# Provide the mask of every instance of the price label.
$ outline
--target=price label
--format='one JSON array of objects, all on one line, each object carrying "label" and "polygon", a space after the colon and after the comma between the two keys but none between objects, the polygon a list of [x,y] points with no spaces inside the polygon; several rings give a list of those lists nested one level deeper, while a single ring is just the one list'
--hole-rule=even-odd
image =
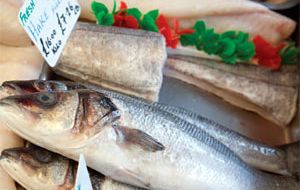
[{"label": "price label", "polygon": [[48,64],[53,68],[56,64],[71,32],[75,25],[80,15],[81,9],[79,3],[75,0],[26,0],[23,5],[19,12],[19,21],[31,39],[40,51],[42,55]]},{"label": "price label", "polygon": [[80,154],[80,156],[78,166],[76,178],[75,184],[76,190],[93,190],[90,177],[88,172],[86,162],[84,157],[83,154]]}]

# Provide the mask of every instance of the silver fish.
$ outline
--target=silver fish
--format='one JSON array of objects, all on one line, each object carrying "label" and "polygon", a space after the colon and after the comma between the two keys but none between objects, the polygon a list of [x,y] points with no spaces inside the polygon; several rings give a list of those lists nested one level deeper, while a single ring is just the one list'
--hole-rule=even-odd
[{"label": "silver fish", "polygon": [[[0,160],[0,165],[19,183],[28,190],[75,190],[75,181],[77,170],[77,163],[69,159],[39,147],[32,145],[30,147],[22,148],[17,148],[7,149],[3,151]],[[139,188],[133,187],[128,185],[116,182],[112,180],[93,170],[89,169],[89,173],[91,178],[92,184],[94,190],[142,190]],[[17,188],[22,189],[21,186]]]},{"label": "silver fish", "polygon": [[[103,93],[118,100],[139,105],[147,105],[152,106],[158,109],[172,114],[198,127],[228,147],[244,161],[248,164],[258,169],[270,172],[284,175],[288,175],[300,173],[300,168],[296,166],[300,162],[290,162],[290,160],[300,160],[300,156],[294,153],[297,147],[292,149],[271,147],[269,146],[252,140],[212,121],[182,108],[169,106],[159,103],[151,103],[114,92],[105,90],[95,86],[87,84],[64,81],[37,81],[9,81],[4,83],[2,87],[5,92],[10,92],[10,94],[20,94],[43,91],[62,91],[76,89],[85,89],[89,88]],[[300,143],[296,143],[300,150]],[[284,147],[294,147],[288,145]]]},{"label": "silver fish", "polygon": [[36,144],[50,150],[61,154],[69,158],[76,160],[81,152],[85,155],[88,166],[118,181],[149,189],[168,190],[178,189],[193,190],[209,189],[214,190],[241,190],[277,190],[281,189],[292,190],[297,189],[299,184],[294,178],[268,174],[253,169],[249,167],[227,147],[197,127],[168,112],[164,112],[153,106],[144,104],[135,104],[110,97],[98,92],[87,90],[76,90],[78,91],[54,92],[42,92],[5,98],[0,101],[0,119],[8,125],[14,132]]}]

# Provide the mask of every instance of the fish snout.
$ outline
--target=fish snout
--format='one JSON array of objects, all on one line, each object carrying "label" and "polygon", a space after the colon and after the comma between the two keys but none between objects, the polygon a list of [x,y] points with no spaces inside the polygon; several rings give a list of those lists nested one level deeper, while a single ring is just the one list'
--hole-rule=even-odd
[{"label": "fish snout", "polygon": [[19,151],[16,149],[7,149],[2,151],[0,159],[12,159],[10,158],[17,160],[19,160],[21,156],[20,151]]},{"label": "fish snout", "polygon": [[34,86],[34,81],[30,80],[31,81],[7,81],[2,84],[2,86],[9,90],[13,92],[14,95],[27,93],[31,93],[38,92],[36,88]]}]

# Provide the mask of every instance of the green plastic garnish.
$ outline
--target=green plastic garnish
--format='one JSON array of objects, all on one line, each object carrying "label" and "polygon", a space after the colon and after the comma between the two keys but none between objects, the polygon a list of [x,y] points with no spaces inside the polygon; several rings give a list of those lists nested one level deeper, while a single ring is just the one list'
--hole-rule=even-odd
[{"label": "green plastic garnish", "polygon": [[282,50],[281,48],[280,55],[282,59],[282,64],[290,65],[295,64],[297,64],[298,60],[298,55],[300,52],[300,48],[295,47],[295,43],[291,42],[284,48]]},{"label": "green plastic garnish", "polygon": [[202,50],[210,55],[214,54],[219,56],[224,62],[231,64],[236,64],[237,60],[246,61],[250,60],[255,54],[255,47],[253,43],[249,39],[249,35],[243,32],[229,31],[219,34],[214,31],[214,29],[207,29],[205,23],[202,21],[197,21],[194,27],[195,32],[193,34],[189,34],[181,35],[180,41],[183,46],[195,46],[198,50]]}]

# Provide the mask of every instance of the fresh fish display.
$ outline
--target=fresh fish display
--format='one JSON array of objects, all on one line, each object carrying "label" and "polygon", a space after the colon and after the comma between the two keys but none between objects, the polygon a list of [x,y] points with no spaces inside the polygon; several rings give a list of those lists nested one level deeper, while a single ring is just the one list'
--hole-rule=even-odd
[{"label": "fresh fish display", "polygon": [[255,190],[261,189],[268,190],[284,189],[289,190],[297,189],[299,184],[294,178],[268,174],[250,168],[233,153],[230,149],[202,130],[170,113],[162,111],[150,105],[139,104],[110,97],[96,91],[84,90],[49,92],[42,92],[16,96],[11,96],[0,101],[0,115],[1,121],[7,124],[14,132],[36,144],[75,160],[83,153],[86,157],[87,164],[92,168],[118,181],[149,189],[163,189],[168,190],[179,189],[192,190],[196,189]]},{"label": "fresh fish display", "polygon": [[198,127],[228,147],[234,152],[244,161],[248,164],[258,169],[279,174],[288,175],[300,173],[297,163],[291,162],[288,160],[293,160],[293,157],[300,158],[298,154],[293,154],[293,150],[289,150],[271,147],[261,143],[256,142],[229,129],[203,117],[184,109],[165,105],[160,103],[151,103],[114,92],[105,90],[95,86],[87,84],[63,81],[8,81],[3,84],[2,88],[9,94],[22,94],[34,92],[49,91],[59,91],[79,89],[85,89],[89,88],[98,91],[121,101],[130,102],[136,104],[152,106],[162,111],[170,113]]},{"label": "fresh fish display", "polygon": [[[171,21],[174,18],[178,18],[181,28],[192,28],[194,24],[197,20],[204,20],[209,28],[215,28],[216,31],[221,33],[228,30],[243,31],[249,33],[252,38],[257,35],[261,35],[263,38],[272,43],[278,43],[287,38],[292,34],[295,29],[296,23],[292,20],[286,17],[271,11],[266,7],[257,3],[247,0],[189,0],[188,2],[180,0],[158,0],[154,2],[146,0],[125,0],[129,8],[135,7],[140,9],[144,13],[145,13],[151,10],[157,9]],[[78,0],[82,7],[82,12],[81,17],[91,20],[96,20],[91,10],[91,2],[94,0]],[[97,0],[97,2],[103,3],[111,9],[112,11],[114,2],[113,0]],[[119,5],[121,0],[116,0],[117,4]]]},{"label": "fresh fish display", "polygon": [[18,12],[20,8],[20,5],[14,0],[0,0],[0,44],[3,44],[11,46],[31,46],[31,41],[28,36],[23,29],[18,20]]},{"label": "fresh fish display", "polygon": [[[28,190],[78,190],[74,187],[77,170],[77,163],[69,159],[39,147],[32,145],[30,147],[22,148],[15,148],[4,150],[0,158],[0,165],[19,183]],[[140,188],[136,188],[131,186],[116,182],[108,178],[93,170],[89,170],[90,175],[92,184],[94,190],[141,190]]]},{"label": "fresh fish display", "polygon": [[171,56],[168,60],[165,70],[165,75],[182,80],[214,94],[220,97],[234,105],[257,113],[263,117],[283,127],[289,124],[295,116],[297,109],[298,87],[299,78],[297,67],[296,65],[287,66],[283,66],[281,71],[276,72],[250,65],[242,64],[233,66],[225,64],[220,64],[216,61],[182,56]]},{"label": "fresh fish display", "polygon": [[79,22],[71,35],[58,63],[54,71],[63,76],[78,81],[87,81],[104,87],[110,89],[119,91],[149,100],[157,100],[163,77],[163,69],[166,58],[166,51],[164,38],[157,33],[150,32],[139,30],[130,30],[121,28],[97,26],[96,24],[84,23]]}]

